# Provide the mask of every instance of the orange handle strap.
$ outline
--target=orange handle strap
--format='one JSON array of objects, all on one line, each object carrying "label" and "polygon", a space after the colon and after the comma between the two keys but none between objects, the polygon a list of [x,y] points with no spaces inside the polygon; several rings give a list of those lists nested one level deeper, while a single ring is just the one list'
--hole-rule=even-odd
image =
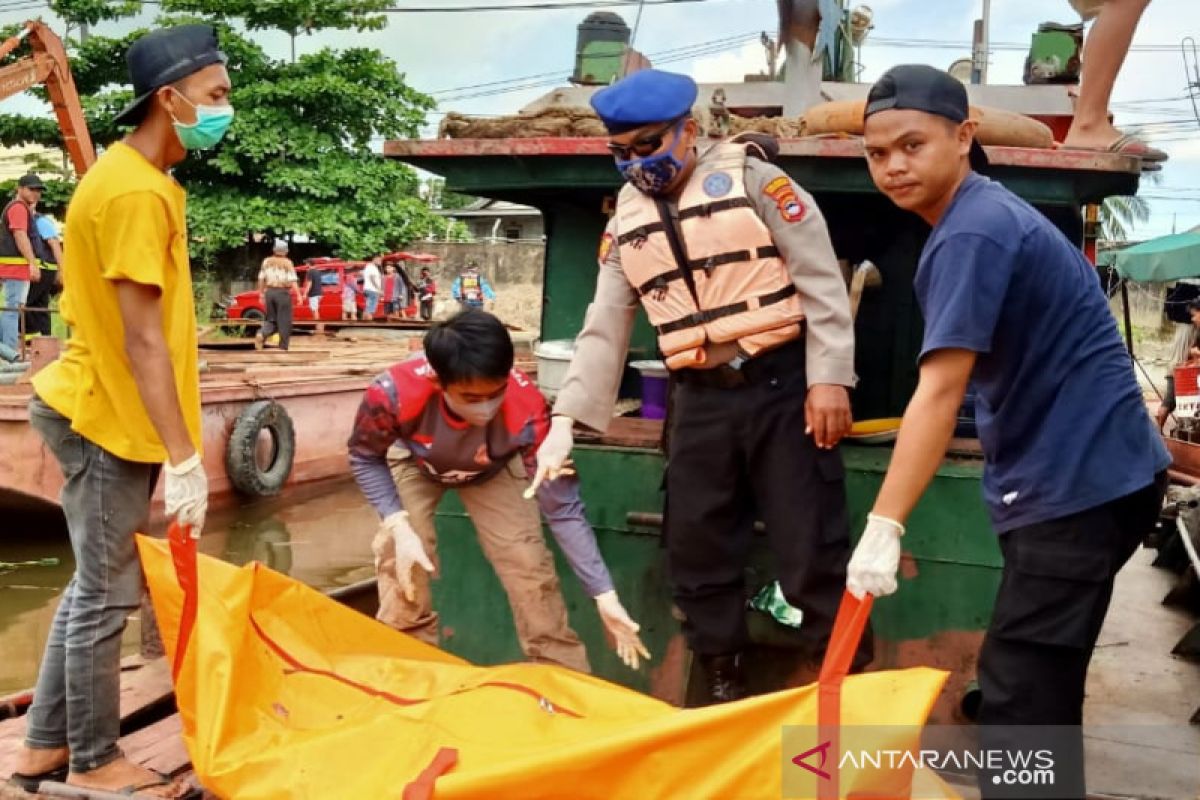
[{"label": "orange handle strap", "polygon": [[839,796],[837,765],[840,761],[840,705],[842,682],[849,670],[870,616],[873,600],[872,595],[866,595],[863,600],[858,600],[847,591],[842,599],[819,676],[818,699],[818,742],[831,742],[829,751],[834,759],[829,769],[830,779],[818,783],[818,800],[836,800]]},{"label": "orange handle strap", "polygon": [[184,595],[183,606],[179,623],[172,674],[173,680],[177,680],[180,672],[197,616],[198,594],[197,541],[190,534],[190,526],[182,526],[173,521],[168,528],[168,540],[178,583]]}]

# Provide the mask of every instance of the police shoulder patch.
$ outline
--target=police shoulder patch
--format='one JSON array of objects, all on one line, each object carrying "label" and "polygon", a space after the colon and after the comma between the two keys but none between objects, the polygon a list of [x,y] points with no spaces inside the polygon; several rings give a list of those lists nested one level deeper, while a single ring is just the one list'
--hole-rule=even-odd
[{"label": "police shoulder patch", "polygon": [[733,186],[733,179],[727,172],[714,172],[706,177],[703,181],[702,188],[706,195],[712,198],[718,198],[723,197],[729,193]]},{"label": "police shoulder patch", "polygon": [[611,233],[606,232],[601,239],[598,252],[598,261],[602,264],[606,261],[612,250],[614,243],[614,239]]},{"label": "police shoulder patch", "polygon": [[776,205],[782,218],[788,222],[800,222],[806,214],[806,207],[800,200],[789,178],[782,176],[771,180],[763,189],[764,194],[772,200]]}]

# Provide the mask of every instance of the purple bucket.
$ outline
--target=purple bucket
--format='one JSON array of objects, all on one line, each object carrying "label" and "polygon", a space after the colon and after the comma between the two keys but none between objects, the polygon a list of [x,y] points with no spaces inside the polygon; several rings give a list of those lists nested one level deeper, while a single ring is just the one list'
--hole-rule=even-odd
[{"label": "purple bucket", "polygon": [[629,365],[641,373],[641,386],[642,400],[641,417],[648,419],[664,419],[666,415],[668,380],[668,372],[663,362],[657,360],[633,362]]}]

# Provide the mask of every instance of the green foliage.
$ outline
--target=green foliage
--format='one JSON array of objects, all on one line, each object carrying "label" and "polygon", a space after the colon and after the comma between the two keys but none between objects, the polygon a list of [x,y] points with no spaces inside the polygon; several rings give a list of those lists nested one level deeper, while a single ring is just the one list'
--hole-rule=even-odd
[{"label": "green foliage", "polygon": [[1130,231],[1135,224],[1148,222],[1151,214],[1150,204],[1146,199],[1136,196],[1114,196],[1105,199],[1100,210],[1101,238],[1110,241],[1128,241]]},{"label": "green foliage", "polygon": [[[231,100],[238,114],[224,142],[212,151],[190,155],[174,172],[189,193],[188,213],[193,257],[206,267],[217,263],[222,252],[242,246],[252,232],[281,236],[303,235],[326,244],[335,254],[355,258],[401,247],[446,227],[418,196],[418,182],[412,169],[374,153],[371,146],[380,139],[416,136],[434,102],[407,85],[396,64],[371,48],[321,49],[293,62],[271,58],[250,36],[231,26],[237,20],[248,30],[279,29],[295,35],[327,28],[369,30],[385,26],[384,0],[163,0],[164,24],[203,21],[215,25],[234,85]],[[91,36],[83,44],[72,42],[72,68],[94,141],[103,148],[123,135],[111,120],[132,98],[125,75],[125,52],[145,30],[137,30],[117,38]],[[0,145],[33,144],[62,147],[61,135],[53,119],[0,115]],[[55,0],[54,9],[72,24],[119,18],[135,11],[138,4],[115,0]]]},{"label": "green foliage", "polygon": [[241,18],[249,30],[278,29],[294,35],[328,29],[357,30],[380,30],[386,26],[386,17],[380,12],[391,4],[390,0],[164,0],[162,6],[167,12],[208,15],[218,18]]},{"label": "green foliage", "polygon": [[85,24],[94,25],[103,20],[116,20],[139,13],[142,4],[136,0],[50,0],[49,5],[51,10],[61,18],[74,25]]}]

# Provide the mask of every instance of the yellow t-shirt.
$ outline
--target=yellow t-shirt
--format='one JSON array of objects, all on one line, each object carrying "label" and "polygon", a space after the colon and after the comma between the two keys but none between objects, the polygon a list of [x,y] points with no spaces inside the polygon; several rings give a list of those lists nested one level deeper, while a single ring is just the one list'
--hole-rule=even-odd
[{"label": "yellow t-shirt", "polygon": [[186,195],[182,187],[129,146],[119,142],[110,147],[80,181],[67,211],[64,250],[65,286],[59,308],[72,333],[60,358],[35,376],[32,383],[40,398],[71,421],[73,430],[110,452],[128,461],[151,463],[167,461],[167,452],[144,407],[125,352],[124,329],[114,281],[129,280],[161,289],[163,326],[183,415],[194,447],[200,452],[202,438],[195,310],[189,264],[185,211]]}]

